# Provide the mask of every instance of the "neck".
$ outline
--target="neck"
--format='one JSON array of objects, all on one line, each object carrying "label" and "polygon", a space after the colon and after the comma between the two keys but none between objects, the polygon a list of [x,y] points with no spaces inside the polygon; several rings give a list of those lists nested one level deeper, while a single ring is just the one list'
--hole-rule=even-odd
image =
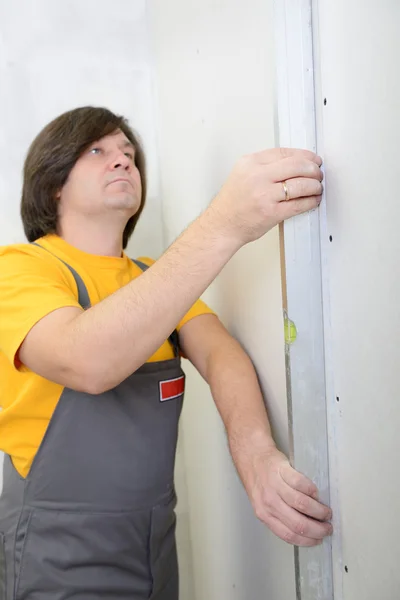
[{"label": "neck", "polygon": [[111,256],[120,257],[122,254],[122,243],[123,233],[126,223],[100,223],[95,220],[86,220],[85,223],[77,223],[76,219],[70,218],[68,220],[64,220],[59,223],[58,235],[71,245],[87,253],[102,256]]}]

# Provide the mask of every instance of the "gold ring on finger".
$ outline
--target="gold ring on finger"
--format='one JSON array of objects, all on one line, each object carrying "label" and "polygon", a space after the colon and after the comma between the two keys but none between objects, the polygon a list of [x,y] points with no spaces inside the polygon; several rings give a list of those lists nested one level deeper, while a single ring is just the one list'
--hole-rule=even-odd
[{"label": "gold ring on finger", "polygon": [[289,191],[288,189],[287,182],[285,181],[283,181],[282,184],[285,196],[284,202],[285,201],[289,201],[290,199]]}]

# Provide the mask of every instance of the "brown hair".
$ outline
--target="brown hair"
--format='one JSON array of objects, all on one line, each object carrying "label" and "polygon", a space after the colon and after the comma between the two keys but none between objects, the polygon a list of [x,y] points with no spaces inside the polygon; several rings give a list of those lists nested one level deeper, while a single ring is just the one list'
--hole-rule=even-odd
[{"label": "brown hair", "polygon": [[63,114],[48,124],[38,135],[30,146],[24,165],[21,205],[21,215],[26,237],[31,242],[47,234],[57,232],[58,206],[55,198],[57,193],[64,185],[73,167],[83,152],[94,142],[121,129],[135,148],[135,162],[141,175],[142,191],[141,205],[137,213],[128,220],[123,235],[123,248],[125,248],[145,205],[146,187],[145,156],[138,136],[130,127],[126,119],[104,108],[87,106],[75,109]]}]

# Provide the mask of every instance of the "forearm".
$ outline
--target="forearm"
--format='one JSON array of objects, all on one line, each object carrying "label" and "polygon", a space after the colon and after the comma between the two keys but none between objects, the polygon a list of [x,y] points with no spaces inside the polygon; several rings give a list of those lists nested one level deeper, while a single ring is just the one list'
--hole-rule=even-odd
[{"label": "forearm", "polygon": [[205,290],[239,247],[236,241],[221,234],[207,211],[200,217],[176,240],[156,263],[140,277],[95,306],[81,314],[69,326],[68,338],[69,354],[77,364],[86,364],[85,368],[96,378],[100,390],[116,385],[142,365],[169,336],[184,315]]},{"label": "forearm", "polygon": [[256,455],[264,455],[275,447],[266,409],[256,373],[251,361],[238,342],[232,339],[229,345],[224,345],[213,351],[209,358],[207,372],[207,378],[213,397],[226,429],[231,453],[234,461],[242,480],[246,479],[247,467],[250,461],[254,461]]},{"label": "forearm", "polygon": [[[254,509],[255,515],[277,535],[287,542],[302,546],[313,546],[320,543],[323,538],[332,533],[332,525],[323,521],[332,519],[331,510],[318,502],[318,491],[314,483],[302,474],[292,468],[286,456],[277,449],[272,438],[267,415],[255,372],[250,360],[237,343],[222,333],[214,336],[204,370],[201,361],[197,361],[211,387],[214,398],[227,430],[230,448],[236,468]],[[217,331],[217,325],[209,325]]]}]

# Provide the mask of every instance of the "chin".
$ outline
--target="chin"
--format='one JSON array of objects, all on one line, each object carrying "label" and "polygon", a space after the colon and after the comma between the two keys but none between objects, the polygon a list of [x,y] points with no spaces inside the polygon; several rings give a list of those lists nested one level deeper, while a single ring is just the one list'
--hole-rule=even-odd
[{"label": "chin", "polygon": [[123,210],[127,212],[130,217],[137,213],[139,209],[140,205],[136,198],[132,198],[132,196],[127,196],[119,195],[113,197],[107,198],[105,203],[107,207],[116,210]]}]

